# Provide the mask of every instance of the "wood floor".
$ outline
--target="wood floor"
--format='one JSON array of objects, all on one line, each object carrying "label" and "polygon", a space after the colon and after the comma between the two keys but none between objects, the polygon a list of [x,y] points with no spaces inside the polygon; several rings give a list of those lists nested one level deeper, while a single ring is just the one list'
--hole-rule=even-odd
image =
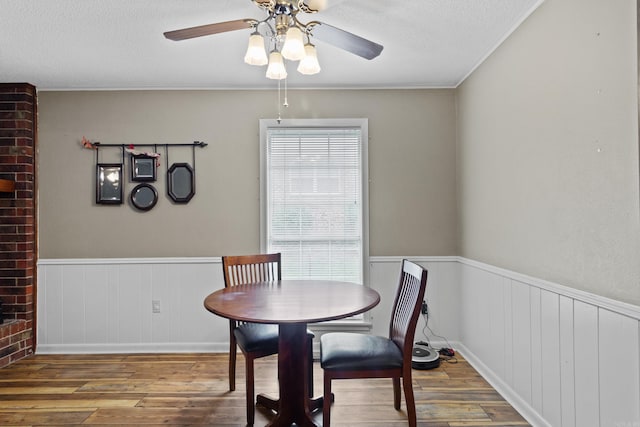
[{"label": "wood floor", "polygon": [[[103,426],[245,426],[244,362],[239,355],[237,391],[228,392],[227,354],[148,354],[144,355],[40,355],[27,358],[0,370],[0,426],[69,426],[80,425]],[[487,426],[519,426],[529,424],[482,379],[467,362],[460,358],[457,364],[443,363],[437,370],[415,371],[413,379],[419,427]],[[332,382],[336,400],[332,408],[332,425],[338,427],[354,426],[407,427],[404,400],[401,412],[394,410],[390,379],[377,380],[339,380]],[[256,360],[256,391],[277,396],[276,358],[271,357]],[[256,426],[265,425],[272,416],[264,408],[256,407]],[[322,391],[321,368],[315,363],[315,388],[318,396]],[[321,423],[321,414],[317,414],[317,423]]]}]

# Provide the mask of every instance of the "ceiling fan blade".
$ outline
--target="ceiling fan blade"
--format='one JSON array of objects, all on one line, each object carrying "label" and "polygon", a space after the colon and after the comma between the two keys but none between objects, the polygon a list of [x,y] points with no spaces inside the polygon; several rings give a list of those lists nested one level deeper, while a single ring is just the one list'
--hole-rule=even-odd
[{"label": "ceiling fan blade", "polygon": [[237,20],[223,22],[198,26],[165,32],[164,35],[167,39],[178,41],[198,37],[249,28],[251,28],[257,24],[256,19],[241,19]]},{"label": "ceiling fan blade", "polygon": [[328,43],[369,60],[373,59],[379,55],[383,49],[383,46],[341,29],[321,22],[314,21],[313,23],[309,23],[308,26],[313,25],[311,32],[314,37]]}]

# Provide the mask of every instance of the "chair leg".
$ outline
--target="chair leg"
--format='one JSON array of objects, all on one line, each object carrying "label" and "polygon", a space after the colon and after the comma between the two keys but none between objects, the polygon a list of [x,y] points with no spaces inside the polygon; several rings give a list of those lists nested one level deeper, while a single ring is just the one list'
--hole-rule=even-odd
[{"label": "chair leg", "polygon": [[327,375],[325,370],[324,378],[323,395],[323,427],[330,427],[330,420],[331,398],[331,377]]},{"label": "chair leg", "polygon": [[400,378],[398,377],[393,377],[392,380],[393,384],[394,402],[394,407],[397,411],[401,409],[401,397],[400,382]]},{"label": "chair leg", "polygon": [[229,360],[229,390],[234,392],[235,388],[236,366],[237,345],[235,337],[232,330],[230,330],[230,337]]},{"label": "chair leg", "polygon": [[246,355],[245,353],[246,375],[246,400],[247,422],[247,426],[252,426],[254,423],[255,408],[254,375],[254,358]]},{"label": "chair leg", "polygon": [[309,398],[313,398],[314,393],[313,362],[313,339],[310,337],[308,337],[308,394]]},{"label": "chair leg", "polygon": [[408,422],[410,427],[417,427],[417,417],[415,405],[415,400],[412,386],[412,382],[411,375],[407,377],[403,377],[403,387],[404,391],[408,417]]}]

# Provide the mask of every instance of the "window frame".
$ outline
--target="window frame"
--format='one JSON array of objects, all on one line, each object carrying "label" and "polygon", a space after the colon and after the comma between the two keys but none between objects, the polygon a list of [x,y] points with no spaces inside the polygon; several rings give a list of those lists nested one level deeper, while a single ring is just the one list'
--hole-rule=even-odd
[{"label": "window frame", "polygon": [[[262,253],[267,251],[267,216],[268,212],[267,199],[268,178],[267,173],[267,135],[270,128],[359,128],[361,139],[361,159],[362,222],[362,286],[369,286],[369,270],[368,266],[369,256],[369,194],[368,184],[369,180],[368,169],[368,118],[356,118],[354,119],[260,119],[260,203],[260,246]],[[369,319],[367,314],[364,319]]]}]

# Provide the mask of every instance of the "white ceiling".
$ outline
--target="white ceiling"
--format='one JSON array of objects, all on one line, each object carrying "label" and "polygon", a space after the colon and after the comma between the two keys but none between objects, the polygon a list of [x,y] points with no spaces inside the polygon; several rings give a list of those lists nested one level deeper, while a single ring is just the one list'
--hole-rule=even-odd
[{"label": "white ceiling", "polygon": [[[243,18],[264,18],[267,14],[248,0],[0,0],[0,82],[25,82],[33,84],[40,90],[78,89],[274,88],[277,83],[264,77],[265,68],[245,65],[243,59],[250,30],[242,30],[176,42],[164,39],[163,32],[187,27]],[[318,20],[382,44],[384,49],[379,57],[369,61],[319,41],[315,40],[322,71],[315,76],[301,76],[290,67],[289,88],[429,88],[458,86],[543,0],[328,0],[328,8],[314,15],[298,14],[302,22]]]}]

